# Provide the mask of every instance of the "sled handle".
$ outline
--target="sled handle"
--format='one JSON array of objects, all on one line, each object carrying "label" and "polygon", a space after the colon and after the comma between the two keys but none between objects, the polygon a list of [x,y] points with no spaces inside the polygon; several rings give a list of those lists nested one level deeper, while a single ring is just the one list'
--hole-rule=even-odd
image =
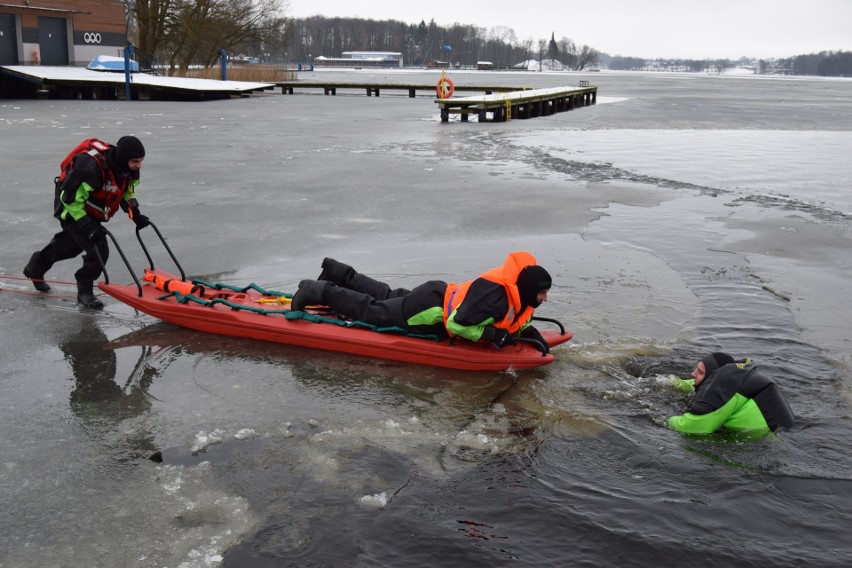
[{"label": "sled handle", "polygon": [[515,341],[522,343],[527,343],[532,345],[541,352],[543,357],[549,355],[549,345],[545,344],[540,341],[536,339],[530,338],[515,338]]},{"label": "sled handle", "polygon": [[[138,294],[140,298],[143,295],[142,286],[118,242],[114,235],[109,230],[104,227],[102,227],[103,232],[111,239],[115,248],[118,252],[138,288]],[[102,259],[97,247],[93,246],[92,249],[100,262],[104,277],[105,284],[109,284],[109,278],[105,264]]]},{"label": "sled handle", "polygon": [[565,328],[563,324],[559,321],[555,319],[549,318],[532,316],[531,320],[548,322],[557,325],[560,329],[560,334],[565,336]]},{"label": "sled handle", "polygon": [[[155,224],[149,221],[149,226],[153,228],[159,238],[179,271],[181,276],[181,281],[186,281],[185,272],[163,236]],[[151,256],[141,237],[141,230],[138,226],[136,229],[136,236],[147,258],[150,268],[154,269],[155,267]],[[141,288],[140,290],[140,297],[141,295]]]}]

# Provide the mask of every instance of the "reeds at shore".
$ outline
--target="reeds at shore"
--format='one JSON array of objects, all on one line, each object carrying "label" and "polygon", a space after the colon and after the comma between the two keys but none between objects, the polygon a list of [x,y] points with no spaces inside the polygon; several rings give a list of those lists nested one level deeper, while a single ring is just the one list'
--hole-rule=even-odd
[{"label": "reeds at shore", "polygon": [[[229,65],[226,74],[227,80],[232,81],[259,82],[267,82],[288,81],[296,79],[296,71],[282,66],[263,64],[255,64],[251,65]],[[191,68],[184,74],[177,71],[175,75],[197,78],[221,80],[221,70],[219,66],[205,68]]]}]

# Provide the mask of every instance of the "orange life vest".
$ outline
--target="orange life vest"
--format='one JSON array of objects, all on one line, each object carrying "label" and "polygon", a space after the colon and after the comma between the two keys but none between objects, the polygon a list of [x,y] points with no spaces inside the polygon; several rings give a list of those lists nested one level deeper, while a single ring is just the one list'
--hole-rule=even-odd
[{"label": "orange life vest", "polygon": [[[494,322],[494,326],[506,330],[510,333],[516,333],[525,326],[532,316],[535,308],[527,306],[522,309],[522,304],[517,284],[520,271],[527,266],[537,264],[534,256],[527,252],[519,251],[510,253],[507,257],[503,266],[492,269],[480,275],[479,277],[503,286],[507,295],[509,306],[508,310],[503,319]],[[473,281],[468,281],[460,284],[448,283],[444,298],[444,322],[445,326],[453,312],[461,305]]]}]

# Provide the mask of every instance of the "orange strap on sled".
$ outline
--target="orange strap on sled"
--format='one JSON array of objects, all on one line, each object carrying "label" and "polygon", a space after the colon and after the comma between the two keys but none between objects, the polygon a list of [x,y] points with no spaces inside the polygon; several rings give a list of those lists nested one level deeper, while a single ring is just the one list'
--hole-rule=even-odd
[{"label": "orange strap on sled", "polygon": [[173,279],[167,279],[161,276],[152,273],[146,269],[143,279],[148,282],[152,282],[157,289],[166,292],[178,292],[183,295],[203,295],[205,291],[203,286],[189,282]]}]

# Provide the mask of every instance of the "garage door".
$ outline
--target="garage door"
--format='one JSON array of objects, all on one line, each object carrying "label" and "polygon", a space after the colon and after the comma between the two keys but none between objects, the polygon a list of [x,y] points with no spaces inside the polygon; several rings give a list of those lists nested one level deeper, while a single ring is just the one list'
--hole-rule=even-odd
[{"label": "garage door", "polygon": [[66,20],[61,18],[43,17],[38,17],[39,35],[39,48],[42,65],[69,65],[68,51],[67,28]]},{"label": "garage door", "polygon": [[19,63],[17,45],[17,39],[14,14],[0,14],[0,65],[16,65]]}]

